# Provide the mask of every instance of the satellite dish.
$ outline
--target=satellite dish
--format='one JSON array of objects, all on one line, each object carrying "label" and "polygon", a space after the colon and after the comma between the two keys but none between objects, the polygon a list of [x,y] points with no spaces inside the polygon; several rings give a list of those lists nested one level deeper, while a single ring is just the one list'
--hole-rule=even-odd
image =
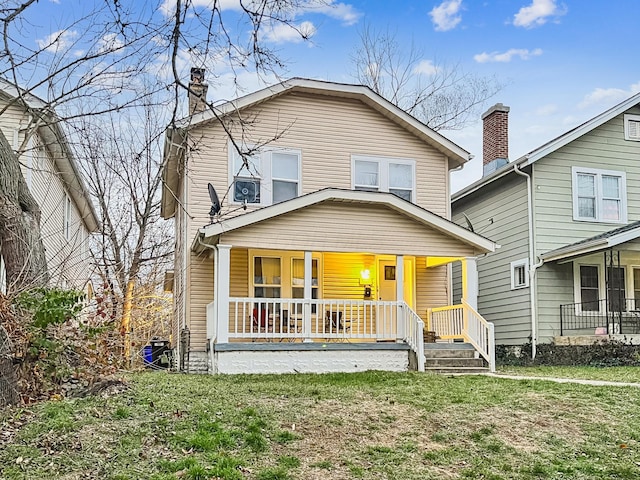
[{"label": "satellite dish", "polygon": [[466,221],[468,228],[469,231],[474,232],[474,229],[472,224],[470,220],[466,214],[464,212],[463,215]]},{"label": "satellite dish", "polygon": [[212,184],[208,182],[208,190],[211,202],[211,208],[209,214],[211,222],[213,224],[213,217],[219,213],[221,209],[221,205],[217,194]]}]

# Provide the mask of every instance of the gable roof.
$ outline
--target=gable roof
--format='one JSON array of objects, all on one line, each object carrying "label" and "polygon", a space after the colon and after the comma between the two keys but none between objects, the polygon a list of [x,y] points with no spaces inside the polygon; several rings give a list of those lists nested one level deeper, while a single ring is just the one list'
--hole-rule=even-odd
[{"label": "gable roof", "polygon": [[448,236],[455,238],[484,252],[493,252],[498,246],[492,241],[482,236],[463,228],[449,220],[390,193],[339,189],[335,188],[327,188],[269,206],[216,223],[200,228],[191,248],[197,251],[201,249],[201,241],[209,238],[214,239],[221,234],[238,229],[327,201],[339,201],[381,205],[385,206],[423,225],[428,226]]},{"label": "gable roof", "polygon": [[632,223],[586,239],[553,250],[540,255],[545,262],[561,260],[592,253],[619,245],[640,238],[640,220]]},{"label": "gable roof", "polygon": [[640,92],[580,125],[557,137],[497,170],[490,175],[484,177],[452,195],[452,203],[478,190],[513,171],[515,165],[522,168],[532,164],[593,130],[640,103]]},{"label": "gable roof", "polygon": [[199,125],[216,120],[216,116],[222,117],[291,92],[298,92],[354,99],[359,100],[411,133],[443,154],[457,167],[469,161],[473,156],[464,149],[376,93],[367,86],[351,84],[347,84],[300,78],[293,78],[227,102],[215,107],[215,114],[210,109],[200,112],[177,122],[176,127],[167,130],[163,174],[164,183],[161,206],[163,218],[169,218],[175,213],[175,199],[173,193],[177,191],[178,174],[178,160],[184,138],[184,131]]},{"label": "gable roof", "polygon": [[65,135],[60,125],[60,120],[45,102],[33,94],[17,89],[16,86],[0,77],[0,94],[10,102],[14,102],[32,113],[41,117],[44,121],[38,128],[38,133],[42,138],[46,146],[52,153],[58,171],[67,191],[75,204],[86,227],[89,232],[96,232],[99,227],[99,221],[85,184]]}]

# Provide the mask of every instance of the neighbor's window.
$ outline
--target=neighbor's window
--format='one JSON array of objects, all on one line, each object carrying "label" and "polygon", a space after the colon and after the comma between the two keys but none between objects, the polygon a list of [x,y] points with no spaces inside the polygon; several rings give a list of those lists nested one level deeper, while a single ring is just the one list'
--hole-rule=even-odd
[{"label": "neighbor's window", "polygon": [[413,201],[415,196],[415,161],[407,159],[398,159],[358,156],[352,156],[352,185],[355,190],[388,192],[396,195],[408,201]]},{"label": "neighbor's window", "polygon": [[516,261],[511,262],[511,289],[515,289],[524,288],[529,286],[528,266],[528,262],[527,258],[522,260]]},{"label": "neighbor's window", "polygon": [[623,223],[627,221],[626,204],[626,177],[624,172],[572,167],[573,185],[573,213],[574,220],[614,223]]},{"label": "neighbor's window", "polygon": [[230,180],[233,184],[233,202],[265,206],[288,200],[297,197],[300,193],[301,155],[299,151],[288,149],[267,149],[245,156],[246,162],[230,143]]},{"label": "neighbor's window", "polygon": [[624,114],[624,128],[625,140],[640,141],[640,115]]},{"label": "neighbor's window", "polygon": [[581,311],[599,311],[599,283],[598,266],[580,265],[580,291]]},{"label": "neighbor's window", "polygon": [[254,257],[254,293],[255,297],[264,298],[281,298],[281,259],[274,257]]}]

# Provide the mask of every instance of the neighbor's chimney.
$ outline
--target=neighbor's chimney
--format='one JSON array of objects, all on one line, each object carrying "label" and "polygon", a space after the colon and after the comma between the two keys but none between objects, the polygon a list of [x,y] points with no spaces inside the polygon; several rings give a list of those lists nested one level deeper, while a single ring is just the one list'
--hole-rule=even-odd
[{"label": "neighbor's chimney", "polygon": [[206,99],[208,85],[204,83],[204,78],[205,70],[202,68],[191,67],[188,98],[189,100],[189,115],[203,111],[207,108]]},{"label": "neighbor's chimney", "polygon": [[490,108],[482,115],[483,125],[483,177],[500,168],[508,163],[508,113],[510,108],[499,103]]}]

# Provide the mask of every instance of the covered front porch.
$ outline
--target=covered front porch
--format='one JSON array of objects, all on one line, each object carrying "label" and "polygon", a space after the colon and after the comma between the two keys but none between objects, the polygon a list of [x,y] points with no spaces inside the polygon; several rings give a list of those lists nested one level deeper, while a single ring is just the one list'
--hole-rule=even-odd
[{"label": "covered front porch", "polygon": [[[350,196],[349,205],[332,197],[272,218],[265,218],[264,212],[277,207],[281,212],[282,204],[246,214],[225,224],[213,224],[202,229],[193,246],[195,254],[213,257],[213,301],[206,305],[206,333],[211,369],[214,373],[231,373],[239,361],[246,371],[339,371],[378,369],[425,370],[424,331],[434,331],[441,341],[459,340],[472,343],[489,365],[493,366],[492,327],[476,312],[477,284],[475,253],[493,248],[492,242],[480,237],[482,247],[468,243],[467,235],[475,241],[477,236],[392,195],[363,192],[338,192],[337,197]],[[451,307],[450,264],[461,261],[464,266],[464,303]],[[294,235],[306,225],[308,233],[322,215],[330,216],[336,231],[329,235]],[[357,223],[372,220],[362,217],[362,211],[376,218],[376,224],[395,223],[395,228],[381,230],[375,235],[357,229]],[[367,209],[354,208],[353,199],[368,198]],[[398,214],[397,208],[416,210],[409,219],[404,211]],[[387,368],[380,364],[381,358],[388,358]],[[371,204],[372,199],[385,200]]]}]

